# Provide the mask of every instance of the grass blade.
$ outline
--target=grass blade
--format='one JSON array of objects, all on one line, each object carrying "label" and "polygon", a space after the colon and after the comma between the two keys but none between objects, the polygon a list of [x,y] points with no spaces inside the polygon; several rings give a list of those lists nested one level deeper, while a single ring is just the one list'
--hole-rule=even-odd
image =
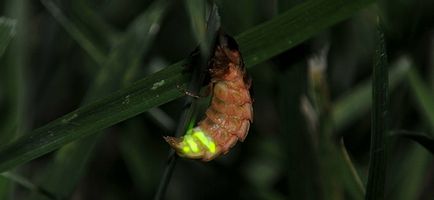
[{"label": "grass blade", "polygon": [[0,59],[8,46],[10,42],[15,35],[16,34],[15,27],[16,22],[15,20],[2,17],[0,17]]},{"label": "grass blade", "polygon": [[[4,171],[45,154],[73,141],[83,138],[115,124],[144,112],[153,107],[159,106],[183,95],[177,90],[177,85],[184,86],[190,75],[183,72],[182,66],[186,64],[186,59],[170,66],[163,70],[136,82],[129,87],[118,91],[107,97],[84,106],[39,128],[24,136],[15,142],[0,149],[0,172]],[[352,1],[330,0],[322,0],[320,1],[308,1],[270,20],[247,31],[236,37],[243,53],[246,66],[250,67],[266,60],[304,41],[313,35],[330,26],[349,17],[358,10],[374,2],[373,0],[356,0]],[[273,31],[278,26],[280,31]]]},{"label": "grass blade", "polygon": [[384,199],[384,191],[386,172],[386,136],[388,129],[388,112],[389,98],[388,73],[387,68],[388,68],[384,35],[380,22],[378,22],[377,33],[377,44],[374,56],[373,76],[372,93],[372,119],[371,138],[370,159],[368,180],[365,199],[370,200]]}]

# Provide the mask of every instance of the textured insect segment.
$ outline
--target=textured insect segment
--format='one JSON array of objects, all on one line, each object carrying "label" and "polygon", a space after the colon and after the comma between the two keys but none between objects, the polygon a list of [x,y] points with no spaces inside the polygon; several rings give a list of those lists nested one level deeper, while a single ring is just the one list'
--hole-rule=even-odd
[{"label": "textured insect segment", "polygon": [[210,105],[206,112],[206,117],[199,122],[197,126],[187,131],[184,136],[179,138],[171,137],[164,137],[167,142],[174,148],[179,156],[188,158],[201,159],[204,161],[209,161],[222,154],[226,154],[238,141],[244,141],[248,133],[250,125],[253,119],[253,115],[252,102],[249,90],[251,85],[251,81],[246,72],[238,46],[234,39],[225,34],[221,33],[218,37],[214,51],[209,63],[209,71],[211,79],[209,86],[212,96]]}]

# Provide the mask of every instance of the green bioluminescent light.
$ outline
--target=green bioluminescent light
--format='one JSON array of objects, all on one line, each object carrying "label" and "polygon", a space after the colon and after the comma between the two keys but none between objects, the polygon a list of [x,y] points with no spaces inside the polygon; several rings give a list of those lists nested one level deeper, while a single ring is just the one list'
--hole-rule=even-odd
[{"label": "green bioluminescent light", "polygon": [[188,146],[183,146],[182,150],[183,150],[184,153],[189,153],[190,151],[190,147]]},{"label": "green bioluminescent light", "polygon": [[217,150],[216,145],[212,138],[211,138],[204,133],[201,129],[197,128],[193,128],[188,130],[181,143],[182,144],[181,148],[184,154],[195,154],[199,153],[204,150],[206,150],[212,154],[216,153]]},{"label": "green bioluminescent light", "polygon": [[216,145],[215,144],[209,137],[205,136],[204,132],[202,131],[197,131],[193,133],[193,136],[199,139],[199,141],[201,141],[203,145],[205,145],[211,153],[215,153],[216,149]]},{"label": "green bioluminescent light", "polygon": [[199,152],[199,149],[197,144],[195,140],[194,142],[194,138],[190,135],[185,135],[184,138],[187,144],[188,144],[192,151],[196,153]]}]

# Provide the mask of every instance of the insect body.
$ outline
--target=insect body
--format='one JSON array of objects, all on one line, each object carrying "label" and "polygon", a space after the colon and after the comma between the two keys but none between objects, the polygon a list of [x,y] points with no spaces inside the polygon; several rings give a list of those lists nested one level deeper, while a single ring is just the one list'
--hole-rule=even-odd
[{"label": "insect body", "polygon": [[214,51],[209,63],[209,72],[211,77],[210,86],[212,96],[210,105],[206,112],[206,117],[199,122],[197,126],[187,131],[186,135],[180,138],[168,137],[164,137],[167,142],[172,146],[181,157],[200,159],[204,161],[209,161],[222,154],[226,154],[230,148],[234,146],[238,140],[243,142],[247,135],[253,118],[252,102],[249,90],[251,85],[251,81],[246,72],[241,55],[238,49],[238,46],[234,39],[229,36],[224,34],[219,34]]}]

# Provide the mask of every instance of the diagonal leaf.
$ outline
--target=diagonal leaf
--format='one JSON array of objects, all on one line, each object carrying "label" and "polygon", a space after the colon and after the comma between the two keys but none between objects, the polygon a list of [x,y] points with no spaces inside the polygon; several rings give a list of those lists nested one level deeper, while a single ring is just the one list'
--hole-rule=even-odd
[{"label": "diagonal leaf", "polygon": [[[187,64],[186,59],[170,66],[163,70],[136,82],[129,87],[118,91],[107,97],[82,107],[39,128],[24,136],[13,143],[0,149],[0,172],[24,163],[47,153],[75,140],[85,137],[110,126],[144,112],[153,107],[161,105],[183,95],[177,90],[177,85],[184,85],[189,79],[189,74],[183,73],[183,65]],[[245,58],[245,64],[249,67],[264,61],[306,40],[313,35],[330,26],[349,17],[358,10],[374,2],[374,0],[355,0],[351,1],[333,0],[319,0],[306,2],[270,20],[247,31],[236,37]]]},{"label": "diagonal leaf", "polygon": [[0,58],[2,56],[9,44],[9,43],[15,35],[15,26],[16,22],[15,20],[2,17],[0,17]]}]

